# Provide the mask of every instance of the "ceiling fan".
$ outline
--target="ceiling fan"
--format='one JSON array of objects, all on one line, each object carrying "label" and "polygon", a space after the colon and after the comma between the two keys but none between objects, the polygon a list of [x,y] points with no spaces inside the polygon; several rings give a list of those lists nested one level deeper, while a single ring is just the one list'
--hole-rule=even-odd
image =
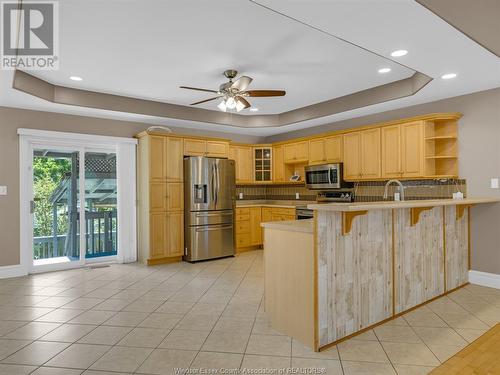
[{"label": "ceiling fan", "polygon": [[247,90],[248,87],[253,79],[247,76],[242,76],[233,82],[233,80],[237,75],[237,71],[232,69],[224,71],[223,75],[230,80],[220,85],[218,90],[207,89],[184,86],[180,86],[180,88],[207,92],[218,94],[215,96],[207,99],[192,103],[189,105],[196,105],[221,98],[222,100],[217,107],[224,112],[228,110],[235,110],[239,112],[244,109],[251,107],[251,104],[244,98],[249,97],[263,97],[284,96],[287,91],[279,90]]}]

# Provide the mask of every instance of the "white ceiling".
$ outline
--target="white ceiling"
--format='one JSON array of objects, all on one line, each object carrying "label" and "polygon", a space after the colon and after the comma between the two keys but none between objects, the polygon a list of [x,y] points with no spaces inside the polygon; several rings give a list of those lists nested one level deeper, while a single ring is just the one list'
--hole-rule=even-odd
[{"label": "white ceiling", "polygon": [[[215,88],[225,79],[220,73],[227,68],[234,68],[254,78],[253,89],[286,89],[287,96],[280,98],[252,99],[252,103],[260,109],[259,114],[281,112],[330,99],[409,76],[417,70],[436,79],[413,96],[356,110],[278,128],[238,129],[227,126],[158,118],[53,104],[11,89],[12,73],[0,74],[0,105],[209,129],[243,134],[270,135],[358,116],[459,95],[500,86],[500,60],[413,0],[318,1],[257,0],[261,4],[374,52],[370,53],[247,0],[175,1],[126,1],[66,0],[60,3],[60,70],[52,72],[35,72],[37,76],[57,84],[184,105],[210,96],[203,93],[180,90],[179,85]],[[397,60],[401,65],[389,60],[391,50],[406,48],[410,54]],[[448,71],[459,74],[454,80],[443,81],[439,77]],[[379,75],[376,71],[386,65],[393,69],[388,75]],[[77,84],[67,79],[71,75],[83,76],[84,81]],[[214,109],[217,102],[204,104],[203,108]]]}]

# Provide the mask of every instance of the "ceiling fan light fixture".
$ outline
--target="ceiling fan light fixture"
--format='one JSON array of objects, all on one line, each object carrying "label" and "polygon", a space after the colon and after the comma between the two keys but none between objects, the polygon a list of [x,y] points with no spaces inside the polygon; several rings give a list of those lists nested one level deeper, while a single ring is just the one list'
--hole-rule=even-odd
[{"label": "ceiling fan light fixture", "polygon": [[221,111],[226,112],[227,108],[225,100],[223,100],[218,104],[217,108],[218,107]]},{"label": "ceiling fan light fixture", "polygon": [[233,97],[229,97],[225,100],[225,104],[228,110],[229,108],[230,110],[235,109],[237,105],[236,101]]}]

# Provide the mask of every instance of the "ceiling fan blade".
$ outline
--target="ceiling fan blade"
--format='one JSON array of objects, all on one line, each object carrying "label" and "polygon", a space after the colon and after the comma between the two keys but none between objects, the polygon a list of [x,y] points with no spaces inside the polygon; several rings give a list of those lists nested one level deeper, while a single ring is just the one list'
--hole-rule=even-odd
[{"label": "ceiling fan blade", "polygon": [[221,97],[222,96],[218,96],[214,97],[200,101],[193,103],[189,104],[191,105],[195,105],[203,103],[210,101],[215,100]]},{"label": "ceiling fan blade", "polygon": [[265,97],[282,96],[286,95],[286,91],[280,90],[248,90],[250,91],[245,91],[244,95],[251,97]]},{"label": "ceiling fan blade", "polygon": [[251,107],[251,105],[246,99],[241,96],[237,96],[236,99],[236,100],[240,102],[245,106],[241,109],[245,109]]},{"label": "ceiling fan blade", "polygon": [[180,86],[180,88],[184,89],[188,89],[192,90],[201,91],[205,92],[218,93],[218,91],[214,90],[200,88],[184,86]]},{"label": "ceiling fan blade", "polygon": [[239,91],[244,91],[249,86],[253,79],[247,76],[242,76],[235,81],[233,83],[231,86],[231,88],[237,89]]}]

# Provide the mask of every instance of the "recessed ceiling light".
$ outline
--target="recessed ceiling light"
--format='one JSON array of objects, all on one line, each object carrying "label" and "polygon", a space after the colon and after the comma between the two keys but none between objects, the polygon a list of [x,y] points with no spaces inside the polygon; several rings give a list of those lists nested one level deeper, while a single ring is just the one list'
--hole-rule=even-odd
[{"label": "recessed ceiling light", "polygon": [[70,79],[74,81],[82,81],[83,79],[81,77],[77,76],[71,76]]},{"label": "recessed ceiling light", "polygon": [[250,108],[250,111],[255,112],[259,111],[259,109],[254,107],[255,108]]},{"label": "recessed ceiling light", "polygon": [[399,57],[404,56],[409,52],[406,50],[396,50],[391,53],[391,56],[395,57]]},{"label": "recessed ceiling light", "polygon": [[454,73],[448,73],[443,75],[442,74],[441,78],[446,80],[448,79],[452,79],[456,77],[458,75]]},{"label": "recessed ceiling light", "polygon": [[377,72],[382,74],[390,72],[392,70],[389,68],[382,68],[378,70],[379,71]]}]

